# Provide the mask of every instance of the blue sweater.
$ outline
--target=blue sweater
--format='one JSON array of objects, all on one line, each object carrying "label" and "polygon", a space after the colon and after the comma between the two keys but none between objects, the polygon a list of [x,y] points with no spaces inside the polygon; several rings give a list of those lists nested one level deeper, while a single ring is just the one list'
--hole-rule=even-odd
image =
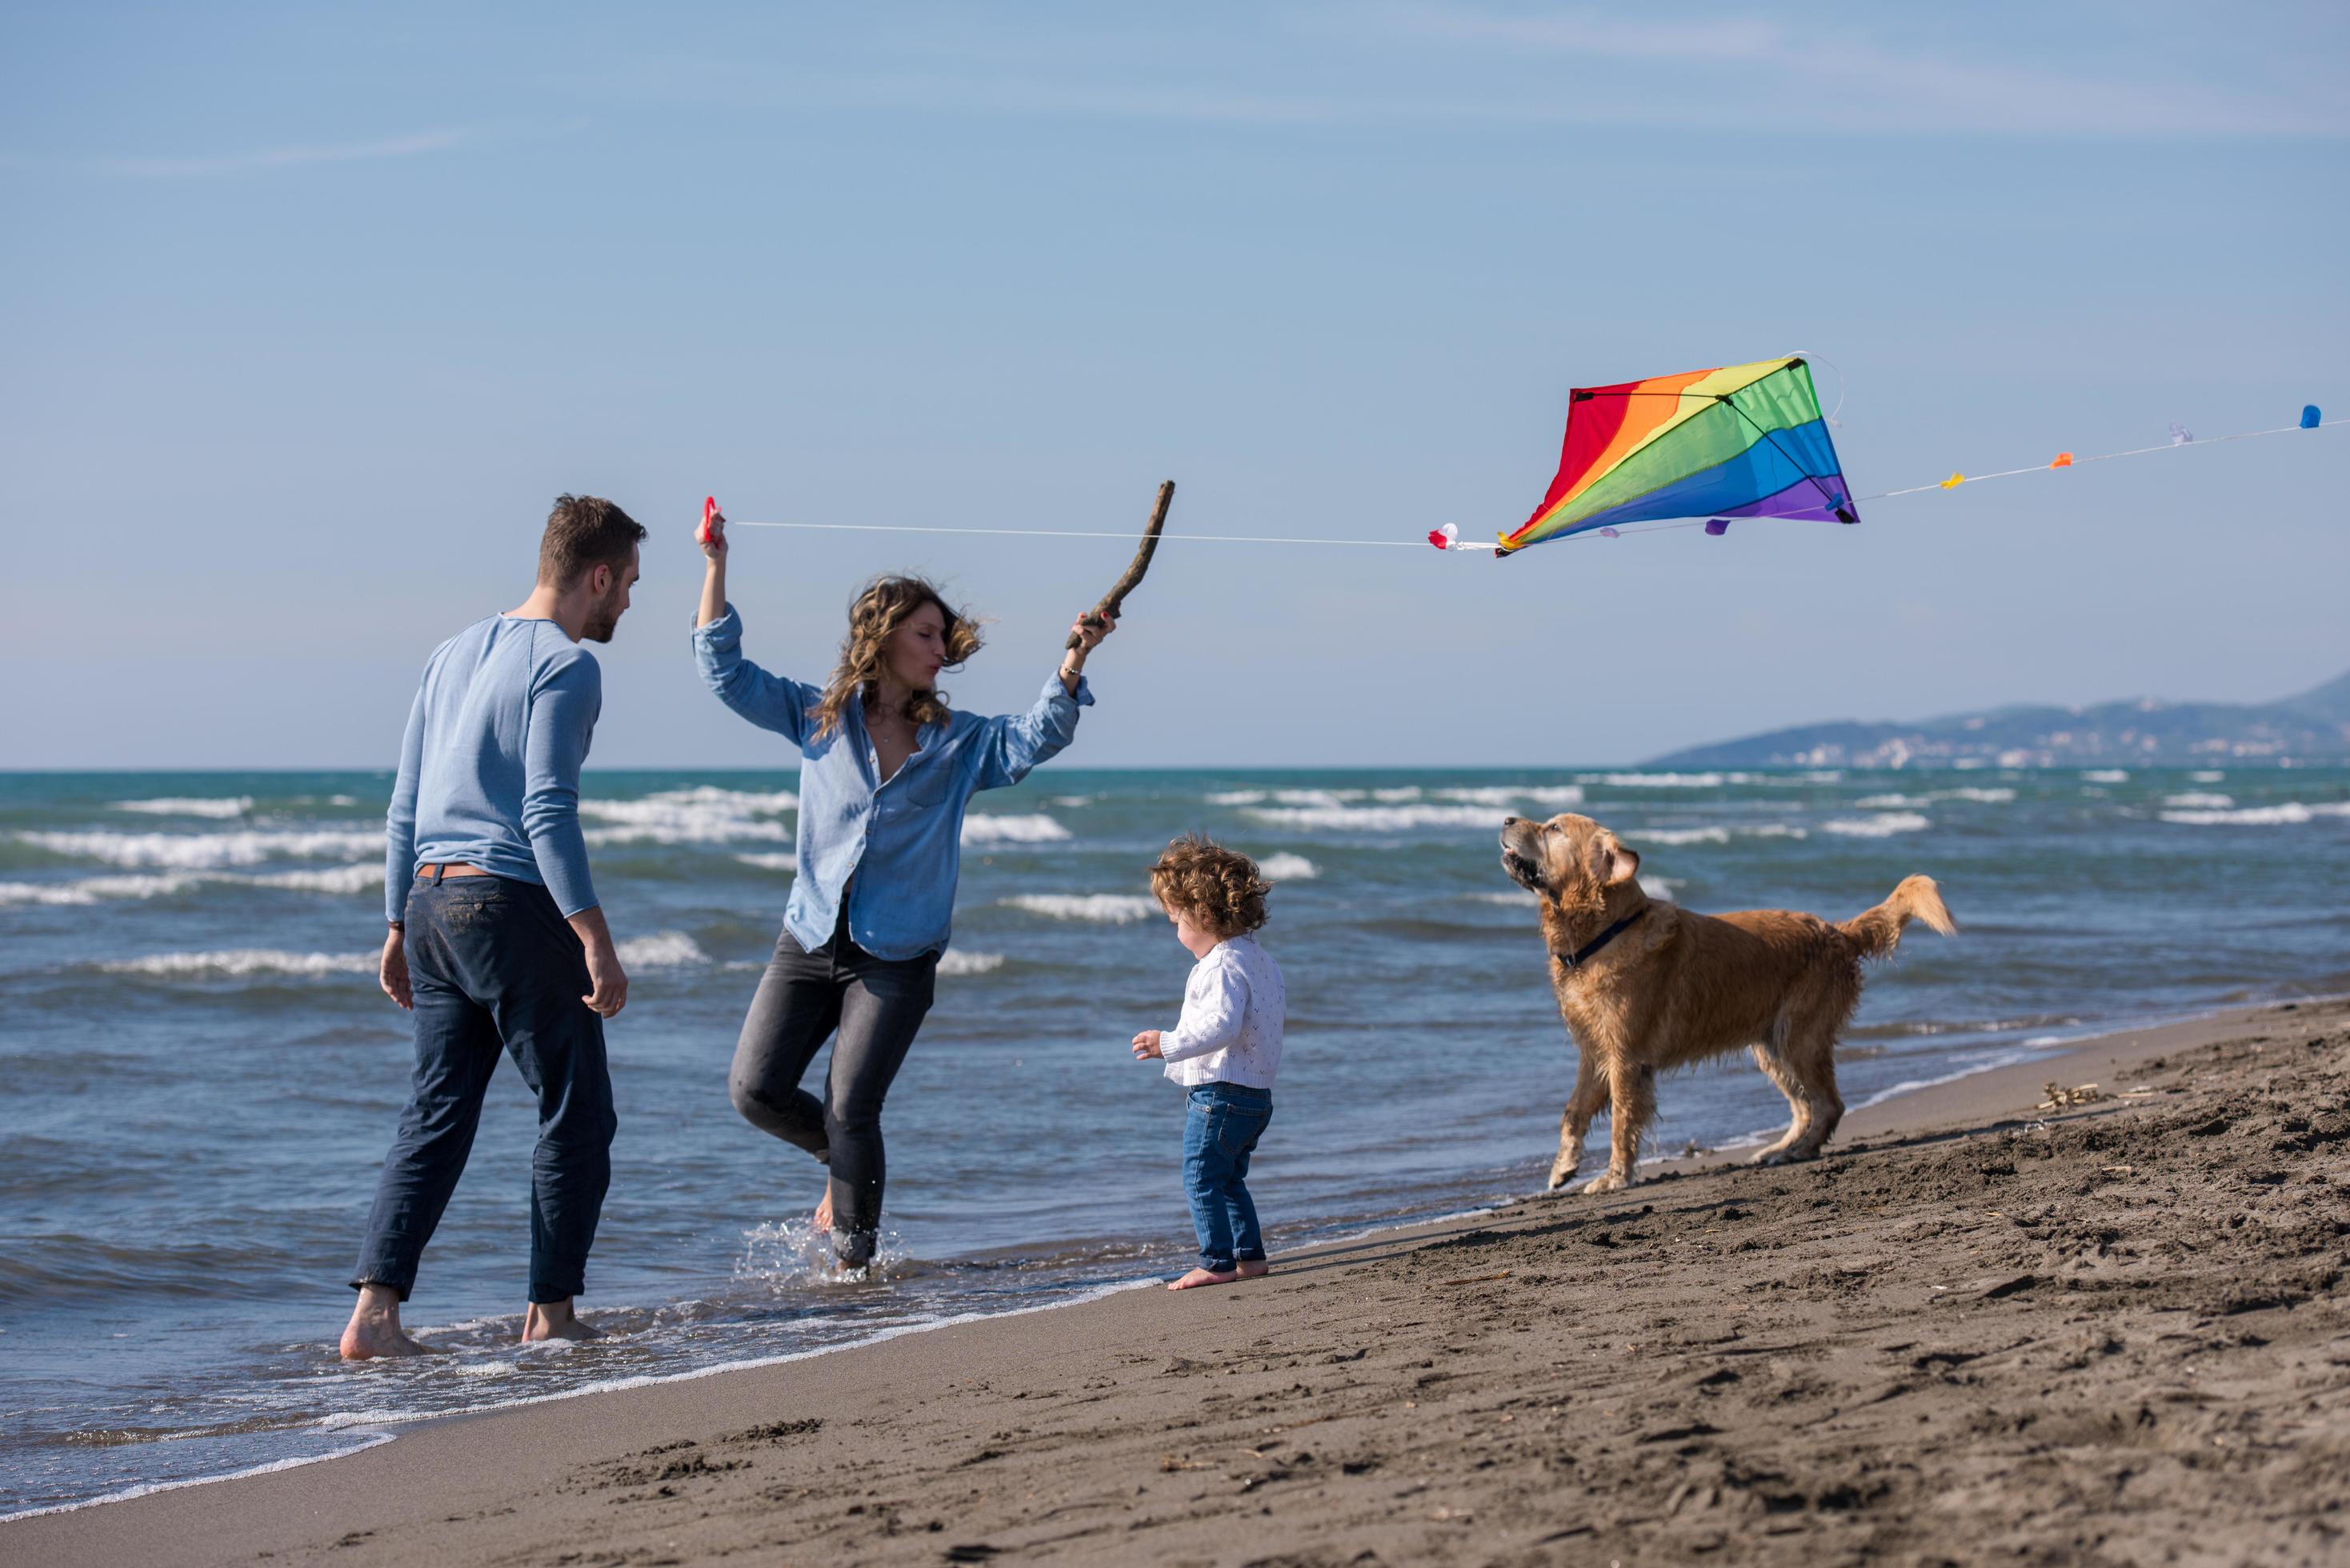
[{"label": "blue sweater", "polygon": [[831,940],[846,896],[850,939],[878,959],[904,960],[943,950],[949,940],[960,862],[960,832],[970,799],[976,791],[1013,785],[1071,742],[1081,708],[1095,701],[1083,680],[1073,697],[1055,674],[1025,714],[984,718],[959,711],[919,729],[916,751],[884,782],[858,696],[851,697],[834,729],[818,734],[811,716],[822,695],[816,687],[775,675],[741,656],[742,622],[731,604],[723,616],[695,631],[692,645],[704,680],[728,709],[792,744],[800,759],[796,877],[787,901],[785,924],[804,948],[815,951]]},{"label": "blue sweater", "polygon": [[566,918],[597,904],[577,814],[578,777],[600,710],[600,670],[596,659],[552,621],[500,616],[475,623],[437,649],[429,659],[408,721],[387,826],[387,917],[400,923],[418,865],[463,862],[496,876],[544,885]]}]

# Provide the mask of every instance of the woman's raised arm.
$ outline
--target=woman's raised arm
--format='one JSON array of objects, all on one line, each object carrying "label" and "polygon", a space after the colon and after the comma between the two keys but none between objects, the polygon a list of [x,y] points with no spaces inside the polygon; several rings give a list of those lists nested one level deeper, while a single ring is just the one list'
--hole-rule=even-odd
[{"label": "woman's raised arm", "polygon": [[727,609],[726,577],[728,545],[724,532],[725,519],[723,514],[712,508],[697,536],[706,560],[705,578],[695,622],[697,628],[720,618]]}]

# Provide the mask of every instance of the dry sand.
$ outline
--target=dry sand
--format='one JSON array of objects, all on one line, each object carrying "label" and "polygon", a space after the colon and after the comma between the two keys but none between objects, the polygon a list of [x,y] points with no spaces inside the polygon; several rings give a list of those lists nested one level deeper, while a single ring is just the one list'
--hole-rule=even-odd
[{"label": "dry sand", "polygon": [[[1265,1282],[1178,1295],[1139,1289],[1065,1310],[943,1329],[807,1361],[434,1423],[347,1459],[0,1525],[0,1561],[10,1564],[908,1563],[1013,1561],[1312,1563],[2343,1563],[2350,1560],[2350,1005],[2327,1002],[2106,1037],[2057,1060],[1982,1075],[1856,1115],[1824,1161],[1774,1168],[1688,1166],[1604,1199],[1565,1196],[1282,1259]],[[2106,1097],[2076,1108],[2037,1110],[2043,1081],[2098,1082]]]}]

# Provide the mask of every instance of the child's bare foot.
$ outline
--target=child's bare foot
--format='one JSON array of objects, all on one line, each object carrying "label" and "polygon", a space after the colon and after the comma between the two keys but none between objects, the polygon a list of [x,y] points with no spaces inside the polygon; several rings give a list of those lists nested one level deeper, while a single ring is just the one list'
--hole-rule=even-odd
[{"label": "child's bare foot", "polygon": [[1233,1282],[1243,1276],[1237,1272],[1212,1272],[1203,1268],[1195,1267],[1178,1280],[1170,1283],[1167,1288],[1171,1292]]},{"label": "child's bare foot", "polygon": [[834,1228],[834,1210],[828,1179],[824,1195],[814,1215],[814,1224],[818,1231],[828,1234]]},{"label": "child's bare foot", "polygon": [[1269,1272],[1270,1265],[1266,1260],[1240,1260],[1236,1266],[1237,1277],[1241,1279],[1253,1279],[1262,1277]]},{"label": "child's bare foot", "polygon": [[361,1286],[353,1316],[341,1335],[338,1352],[344,1360],[423,1355],[433,1352],[408,1335],[400,1325],[399,1295],[392,1288],[369,1282]]},{"label": "child's bare foot", "polygon": [[547,1303],[529,1303],[522,1336],[523,1344],[548,1340],[560,1340],[579,1342],[601,1338],[603,1334],[576,1317],[571,1301]]}]

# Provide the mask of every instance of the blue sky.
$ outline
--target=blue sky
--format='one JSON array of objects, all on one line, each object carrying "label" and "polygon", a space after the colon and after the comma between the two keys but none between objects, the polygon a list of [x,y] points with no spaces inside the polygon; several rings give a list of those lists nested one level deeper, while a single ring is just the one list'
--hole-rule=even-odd
[{"label": "blue sky", "polygon": [[[700,568],[689,530],[708,491],[742,519],[1127,531],[1174,476],[1173,532],[1411,539],[1447,521],[1477,538],[1523,521],[1554,469],[1567,388],[1803,350],[1814,354],[1859,493],[2087,452],[2290,423],[2304,401],[2350,413],[2350,325],[2341,285],[2350,192],[2350,15],[2334,6],[1621,7],[1444,4],[1268,6],[158,7],[16,5],[0,20],[0,272],[1,766],[385,765],[424,653],[460,626],[524,596],[547,501],[563,489],[609,494],[655,530],[636,607],[608,650],[598,765],[775,764],[785,758],[699,690],[685,641]],[[1431,552],[1170,543],[1095,670],[1099,693],[1072,764],[1567,763],[1614,761],[1807,718],[1911,716],[2006,701],[2279,696],[2348,667],[2344,433],[2252,441],[1877,504],[1859,529],[1802,524],[1547,546],[1504,564]],[[821,680],[854,587],[885,566],[927,569],[993,621],[990,647],[949,688],[966,708],[1024,706],[1053,663],[1060,631],[1124,565],[1123,542],[746,533],[734,572],[754,658]]]}]

